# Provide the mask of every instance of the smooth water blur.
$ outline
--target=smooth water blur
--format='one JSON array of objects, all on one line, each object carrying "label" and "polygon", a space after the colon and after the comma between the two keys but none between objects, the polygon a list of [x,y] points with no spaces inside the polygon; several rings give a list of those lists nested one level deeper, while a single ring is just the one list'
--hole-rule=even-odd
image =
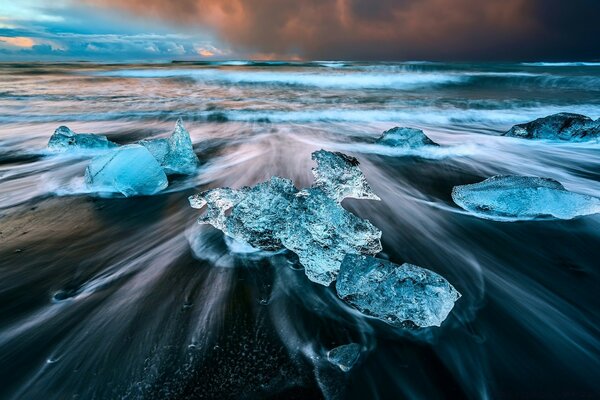
[{"label": "smooth water blur", "polygon": [[[565,221],[504,223],[477,219],[458,208],[449,197],[453,186],[476,182],[497,174],[535,175],[556,179],[572,191],[600,197],[600,144],[534,142],[496,136],[512,125],[564,110],[600,118],[600,64],[517,64],[359,63],[345,62],[275,63],[241,62],[181,63],[154,65],[0,64],[0,398],[169,398],[178,399],[201,398],[593,398],[600,395],[597,372],[600,367],[600,215]],[[298,188],[312,183],[310,153],[321,148],[356,155],[371,186],[383,201],[345,200],[343,205],[383,230],[383,256],[396,263],[409,262],[440,273],[463,295],[442,327],[407,332],[363,316],[337,299],[334,290],[309,282],[291,253],[255,253],[227,241],[217,229],[194,224],[199,211],[189,208],[186,196],[211,187],[252,185],[276,175],[293,179]],[[203,166],[197,176],[173,178],[163,195],[133,198],[100,198],[85,187],[82,176],[90,156],[50,155],[44,149],[55,128],[65,124],[76,132],[99,133],[120,144],[169,134],[182,116]],[[443,148],[417,151],[394,150],[374,144],[375,137],[395,125],[421,128]],[[349,342],[360,343],[363,352],[357,366],[347,375],[329,364],[326,351]]]}]

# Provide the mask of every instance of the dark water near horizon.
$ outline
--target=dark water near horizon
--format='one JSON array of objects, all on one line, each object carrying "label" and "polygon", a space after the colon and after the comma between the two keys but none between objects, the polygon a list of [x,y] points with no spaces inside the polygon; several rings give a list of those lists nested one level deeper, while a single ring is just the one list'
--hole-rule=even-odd
[{"label": "dark water near horizon", "polygon": [[[600,64],[474,64],[322,62],[307,63],[237,62],[136,65],[48,64],[0,64],[0,399],[122,399],[267,398],[296,399],[329,398],[366,399],[431,398],[583,399],[600,398],[600,215],[571,220],[506,223],[481,220],[463,213],[450,199],[451,188],[499,174],[535,175],[557,179],[571,190],[600,197],[600,145],[533,142],[497,136],[512,125],[560,111],[576,112],[600,118]],[[382,201],[345,200],[343,206],[382,229],[383,258],[423,266],[442,275],[463,294],[443,326],[413,331],[395,328],[361,315],[337,299],[334,290],[309,282],[291,253],[261,259],[228,246],[219,231],[194,223],[199,213],[187,204],[187,196],[212,187],[252,185],[276,175],[292,179],[299,188],[312,183],[310,153],[323,147],[356,156],[369,182]],[[173,178],[166,192],[152,197],[101,198],[85,189],[82,175],[89,157],[51,156],[44,149],[55,128],[65,124],[75,131],[100,133],[121,144],[170,133],[178,116],[183,118],[203,166],[197,176]],[[386,151],[372,144],[382,131],[395,126],[421,127],[442,149],[416,152]],[[346,375],[331,367],[325,356],[328,349],[351,342],[362,344],[360,363]]]}]

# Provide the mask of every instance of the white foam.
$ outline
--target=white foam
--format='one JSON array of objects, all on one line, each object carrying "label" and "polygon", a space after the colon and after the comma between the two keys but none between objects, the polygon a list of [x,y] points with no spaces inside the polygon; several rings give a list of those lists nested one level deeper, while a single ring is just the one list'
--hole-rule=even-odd
[{"label": "white foam", "polygon": [[251,84],[272,84],[310,86],[325,88],[356,89],[383,89],[387,88],[400,89],[411,89],[422,87],[465,82],[471,79],[467,75],[456,73],[410,72],[404,71],[396,73],[356,73],[348,72],[330,73],[298,72],[288,71],[284,72],[274,71],[235,71],[212,69],[133,69],[106,71],[94,74],[115,77],[142,78],[168,78],[187,77],[206,82],[210,81]]},{"label": "white foam", "polygon": [[562,67],[595,66],[600,66],[600,62],[530,62],[528,63],[521,63],[521,65],[529,66],[552,67]]}]

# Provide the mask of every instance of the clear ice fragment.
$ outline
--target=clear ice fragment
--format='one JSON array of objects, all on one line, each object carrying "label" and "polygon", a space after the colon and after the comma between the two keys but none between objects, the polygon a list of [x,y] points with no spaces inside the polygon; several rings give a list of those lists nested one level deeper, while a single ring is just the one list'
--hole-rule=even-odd
[{"label": "clear ice fragment", "polygon": [[105,154],[100,155],[92,159],[85,172],[85,180],[89,188],[98,192],[119,192],[128,197],[138,195],[152,195],[164,189],[168,186],[167,178],[162,168],[146,148],[140,145],[134,144],[116,148]]},{"label": "clear ice fragment", "polygon": [[495,176],[478,183],[454,187],[452,191],[452,198],[456,204],[480,218],[502,221],[511,221],[541,219],[568,219],[600,212],[600,199],[592,196],[571,192],[567,190],[558,182],[552,179],[535,177],[519,176]]},{"label": "clear ice fragment", "polygon": [[416,149],[426,146],[438,146],[438,144],[434,142],[428,137],[425,134],[422,130],[414,128],[400,127],[395,127],[384,132],[380,138],[376,142],[376,144],[399,148]]},{"label": "clear ice fragment", "polygon": [[429,270],[410,264],[397,265],[389,261],[363,255],[348,254],[342,262],[336,285],[338,296],[364,314],[380,319],[391,325],[398,326],[404,326],[413,324],[419,327],[440,326],[452,309],[456,300],[460,297],[460,293],[441,276]]},{"label": "clear ice fragment", "polygon": [[199,160],[194,152],[191,139],[189,133],[184,127],[181,118],[176,123],[175,130],[169,138],[164,138],[144,140],[138,142],[148,149],[163,168],[167,175],[177,174],[186,175],[194,174],[197,170],[199,166]]},{"label": "clear ice fragment", "polygon": [[367,199],[380,200],[380,198],[373,192],[364,175],[359,168],[359,163],[356,158],[337,152],[329,152],[324,150],[320,150],[312,153],[312,159],[317,162],[317,166],[312,170],[315,180],[313,187],[321,189],[325,193],[333,199],[340,202],[345,198]]},{"label": "clear ice fragment", "polygon": [[360,355],[361,350],[361,346],[356,343],[349,343],[351,344],[342,345],[335,348],[327,352],[327,357],[330,362],[338,367],[345,372],[349,371],[355,364],[358,360]]},{"label": "clear ice fragment", "polygon": [[54,152],[70,152],[74,151],[81,152],[96,152],[108,150],[117,147],[117,144],[108,140],[106,136],[85,133],[83,134],[77,134],[65,126],[60,126],[51,137],[48,144],[48,149]]},{"label": "clear ice fragment", "polygon": [[[369,195],[370,189],[356,165],[344,165],[349,162],[338,154],[321,151],[312,154],[320,161],[319,166],[327,165],[332,175],[322,179],[313,187],[298,191],[290,180],[277,177],[256,185],[238,190],[226,188],[209,190],[189,198],[191,206],[197,208],[207,206],[205,214],[199,218],[199,223],[209,223],[233,238],[262,250],[274,251],[286,248],[297,254],[309,279],[320,284],[328,285],[335,280],[340,264],[346,253],[360,253],[375,254],[381,250],[381,232],[368,221],[359,218],[342,207],[339,202],[349,194]],[[322,168],[316,175],[325,173]]]}]

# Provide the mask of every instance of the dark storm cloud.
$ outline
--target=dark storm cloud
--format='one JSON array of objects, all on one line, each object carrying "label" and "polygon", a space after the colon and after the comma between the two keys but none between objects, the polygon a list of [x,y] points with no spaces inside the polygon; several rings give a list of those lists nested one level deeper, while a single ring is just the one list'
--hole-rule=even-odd
[{"label": "dark storm cloud", "polygon": [[596,0],[319,0],[96,0],[86,0],[91,4],[113,9],[123,9],[139,16],[160,18],[173,24],[194,28],[210,28],[241,54],[259,53],[282,57],[296,54],[305,58],[372,59],[464,59],[497,60],[532,59],[600,59],[600,25],[597,21],[600,10],[600,1]]}]

